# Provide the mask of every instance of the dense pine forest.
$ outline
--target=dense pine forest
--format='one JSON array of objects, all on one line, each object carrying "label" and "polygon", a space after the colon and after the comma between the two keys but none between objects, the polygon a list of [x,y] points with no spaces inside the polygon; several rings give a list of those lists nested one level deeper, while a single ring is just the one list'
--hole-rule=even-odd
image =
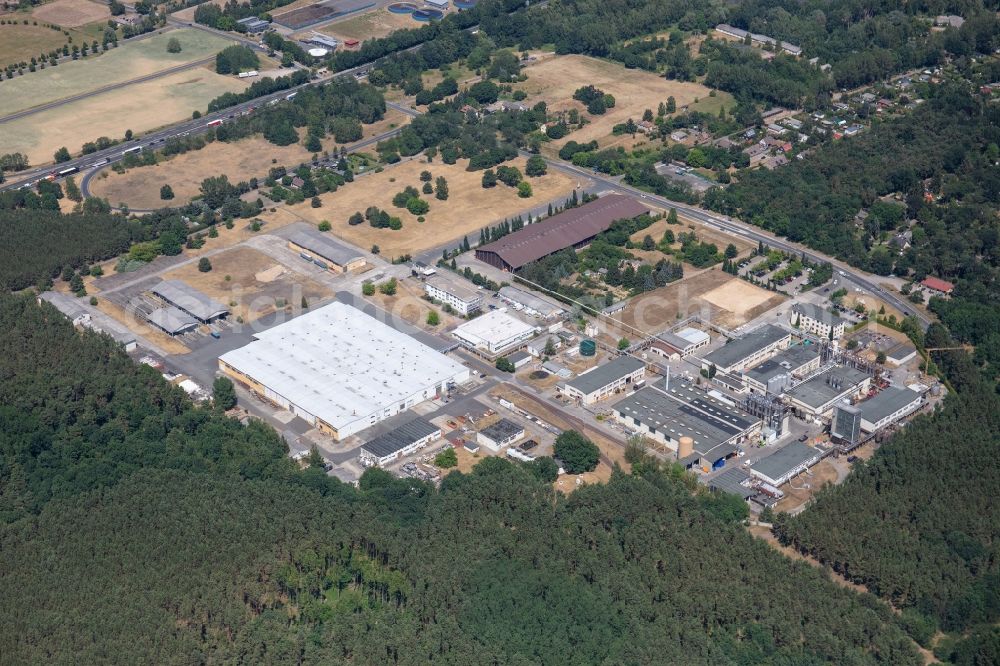
[{"label": "dense pine forest", "polygon": [[440,489],[370,470],[357,490],[326,477],[320,469],[294,469],[277,434],[264,426],[243,427],[208,408],[197,408],[149,368],[135,366],[107,339],[75,330],[52,309],[25,297],[0,296],[0,462],[0,545],[5,557],[0,573],[0,651],[8,663],[188,663],[212,660],[251,663],[450,663],[918,664],[920,658],[891,611],[873,598],[836,587],[821,571],[785,559],[726,518],[725,499],[698,495],[685,478],[646,462],[632,475],[618,473],[607,486],[586,487],[567,497],[556,493],[527,468],[491,458],[470,474],[447,476]]}]

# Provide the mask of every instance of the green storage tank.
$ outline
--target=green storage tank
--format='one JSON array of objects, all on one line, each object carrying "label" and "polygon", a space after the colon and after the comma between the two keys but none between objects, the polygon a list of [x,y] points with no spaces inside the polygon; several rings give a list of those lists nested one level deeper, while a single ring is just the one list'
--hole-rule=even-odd
[{"label": "green storage tank", "polygon": [[581,341],[580,346],[580,355],[587,357],[591,357],[595,355],[596,351],[596,342],[591,339],[586,339]]}]

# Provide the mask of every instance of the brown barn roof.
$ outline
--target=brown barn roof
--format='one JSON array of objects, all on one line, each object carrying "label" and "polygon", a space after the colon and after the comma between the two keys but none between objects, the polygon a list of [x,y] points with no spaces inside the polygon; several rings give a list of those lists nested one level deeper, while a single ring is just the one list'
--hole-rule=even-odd
[{"label": "brown barn roof", "polygon": [[529,225],[494,242],[477,249],[477,254],[482,251],[495,253],[515,270],[531,262],[582,242],[609,228],[612,222],[622,219],[631,219],[649,212],[649,208],[633,198],[617,194],[610,194],[594,201],[562,212],[535,224]]}]

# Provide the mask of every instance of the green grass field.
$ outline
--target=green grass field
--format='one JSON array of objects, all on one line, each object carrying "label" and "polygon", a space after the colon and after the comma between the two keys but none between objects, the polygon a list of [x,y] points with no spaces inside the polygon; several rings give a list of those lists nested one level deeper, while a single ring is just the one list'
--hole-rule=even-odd
[{"label": "green grass field", "polygon": [[[119,47],[102,54],[60,64],[0,83],[0,117],[36,106],[164,70],[182,64],[210,57],[232,42],[227,39],[199,30],[187,28],[165,32],[139,41],[121,42]],[[172,36],[181,42],[182,52],[174,54],[168,53],[165,46]]]},{"label": "green grass field", "polygon": [[708,96],[700,97],[698,101],[694,102],[689,105],[689,110],[714,115],[718,114],[719,110],[724,106],[728,112],[731,112],[735,106],[735,100],[732,95],[724,91],[716,90],[714,96]]}]

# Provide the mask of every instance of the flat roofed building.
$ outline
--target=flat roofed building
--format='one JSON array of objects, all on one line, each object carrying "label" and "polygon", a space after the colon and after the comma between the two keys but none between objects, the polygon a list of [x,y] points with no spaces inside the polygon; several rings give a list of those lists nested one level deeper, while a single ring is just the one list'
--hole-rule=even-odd
[{"label": "flat roofed building", "polygon": [[524,427],[510,420],[501,418],[500,420],[493,424],[484,428],[477,433],[477,442],[495,452],[498,451],[505,446],[509,446],[525,436],[525,431]]},{"label": "flat roofed building", "polygon": [[785,394],[789,404],[799,412],[807,416],[818,417],[826,417],[831,415],[834,405],[866,392],[870,385],[871,377],[864,372],[847,366],[838,366],[825,371],[790,389]]},{"label": "flat roofed building", "polygon": [[750,466],[750,474],[776,487],[785,483],[791,478],[819,462],[823,456],[823,452],[799,442],[793,442],[767,456]]},{"label": "flat roofed building", "polygon": [[426,293],[432,298],[446,304],[464,317],[481,310],[483,301],[482,291],[453,281],[444,277],[435,275],[427,278],[424,284]]},{"label": "flat roofed building", "polygon": [[252,343],[221,356],[218,363],[223,372],[336,439],[347,437],[446,391],[450,384],[468,381],[469,369],[405,334],[346,304],[334,302],[255,335]]},{"label": "flat roofed building", "polygon": [[578,376],[564,385],[563,389],[566,394],[588,405],[608,397],[630,385],[640,383],[645,378],[645,361],[626,355],[614,359]]},{"label": "flat roofed building", "polygon": [[525,349],[527,353],[534,357],[540,358],[545,356],[545,350],[551,340],[553,350],[559,350],[562,346],[562,340],[558,335],[548,334],[543,334],[526,344]]},{"label": "flat roofed building", "polygon": [[901,388],[890,386],[881,391],[875,396],[855,405],[860,412],[861,418],[860,424],[863,431],[870,433],[878,431],[917,411],[923,405],[923,397],[918,393],[908,388]]},{"label": "flat roofed building", "polygon": [[186,313],[173,305],[155,309],[146,316],[148,321],[168,334],[174,336],[193,330],[198,327],[198,322]]},{"label": "flat roofed building", "polygon": [[38,296],[38,302],[46,301],[55,307],[77,327],[85,328],[108,335],[128,353],[137,347],[137,338],[128,328],[100,311],[92,312],[86,309],[75,296],[56,292],[44,292]]},{"label": "flat roofed building", "polygon": [[164,280],[150,289],[154,294],[170,304],[180,309],[202,323],[207,323],[226,316],[230,312],[223,304],[215,300],[198,290],[191,287],[181,280]]},{"label": "flat roofed building", "polygon": [[529,363],[533,359],[532,355],[525,351],[519,350],[508,356],[507,358],[513,365],[517,369],[518,369]]},{"label": "flat roofed building", "polygon": [[917,353],[914,345],[909,342],[901,342],[886,350],[886,359],[889,364],[897,367],[905,364],[914,359]]},{"label": "flat roofed building", "polygon": [[565,312],[562,308],[535,294],[515,287],[503,286],[498,293],[500,298],[506,303],[527,314],[545,319],[554,319]]},{"label": "flat roofed building", "polygon": [[497,354],[511,349],[532,338],[539,329],[507,313],[505,309],[498,309],[486,313],[459,326],[451,334],[470,347],[480,350],[489,354]]},{"label": "flat roofed building", "polygon": [[744,375],[744,380],[750,391],[763,394],[767,393],[780,394],[786,388],[790,387],[794,380],[802,378],[820,368],[821,360],[818,346],[810,344],[803,344],[792,346],[779,352],[773,357],[747,371]]},{"label": "flat roofed building", "polygon": [[404,423],[398,427],[374,438],[361,446],[359,456],[360,461],[367,466],[382,466],[402,457],[412,454],[425,446],[429,443],[441,437],[441,428],[422,418],[418,417]]},{"label": "flat roofed building", "polygon": [[292,233],[288,238],[289,247],[300,254],[302,258],[312,262],[322,268],[330,270],[336,273],[341,273],[362,268],[366,265],[366,261],[359,251],[347,245],[338,242],[316,231],[309,229]]},{"label": "flat roofed building", "polygon": [[723,492],[738,496],[742,499],[748,500],[758,492],[748,484],[751,478],[749,474],[742,469],[737,467],[728,469],[716,476],[708,482],[708,486],[712,491]]},{"label": "flat roofed building", "polygon": [[846,324],[846,320],[831,312],[819,306],[809,303],[796,303],[790,309],[789,322],[800,329],[823,339],[838,339],[844,335]]},{"label": "flat roofed building", "polygon": [[526,265],[564,249],[580,247],[588,243],[598,234],[608,229],[615,220],[632,219],[649,212],[649,208],[633,198],[616,194],[610,194],[596,200],[554,215],[534,224],[529,225],[498,240],[476,249],[476,258],[502,270],[516,271]]},{"label": "flat roofed building", "polygon": [[831,426],[830,433],[832,438],[853,448],[861,439],[861,414],[858,408],[845,403],[835,405],[831,419]]},{"label": "flat roofed building", "polygon": [[703,368],[708,369],[712,364],[719,370],[727,372],[749,368],[772,356],[779,351],[788,347],[791,340],[791,333],[777,326],[767,324],[751,331],[742,337],[731,340],[723,346],[703,356]]},{"label": "flat roofed building", "polygon": [[[680,356],[684,357],[699,349],[709,345],[711,341],[710,335],[692,327],[686,327],[678,331],[665,331],[657,336],[657,340],[664,343],[671,349],[675,350]],[[669,349],[660,348],[654,350],[664,356],[670,357]]]},{"label": "flat roofed building", "polygon": [[[669,385],[644,387],[615,404],[611,410],[615,418],[628,428],[660,442],[678,454],[680,463],[689,468],[699,466],[717,468],[725,464],[725,460],[736,455],[738,445],[760,433],[761,421],[723,401],[716,399],[685,381],[671,381]],[[681,437],[689,437],[693,439],[692,452],[680,451]]]}]

